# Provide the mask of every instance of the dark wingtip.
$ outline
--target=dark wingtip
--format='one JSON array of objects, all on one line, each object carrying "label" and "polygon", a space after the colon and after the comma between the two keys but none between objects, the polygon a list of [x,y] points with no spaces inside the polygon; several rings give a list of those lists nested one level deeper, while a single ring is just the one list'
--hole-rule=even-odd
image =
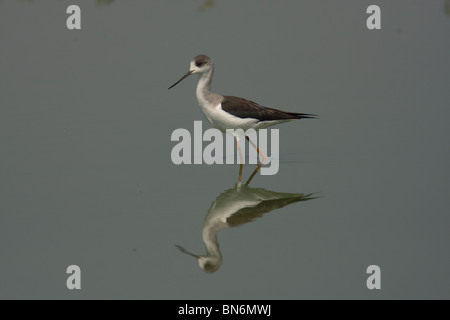
[{"label": "dark wingtip", "polygon": [[318,115],[312,114],[301,113],[297,113],[294,115],[298,118],[296,119],[318,119]]}]

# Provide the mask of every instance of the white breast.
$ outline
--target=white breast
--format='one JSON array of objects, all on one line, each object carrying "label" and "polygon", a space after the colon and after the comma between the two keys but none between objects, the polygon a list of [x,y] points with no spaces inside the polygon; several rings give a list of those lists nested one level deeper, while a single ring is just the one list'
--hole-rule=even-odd
[{"label": "white breast", "polygon": [[258,120],[249,118],[244,119],[235,116],[228,113],[223,110],[220,103],[213,107],[199,103],[200,107],[208,120],[214,127],[220,130],[225,132],[226,129],[241,129],[245,131],[250,128],[253,128],[256,123],[258,123]]},{"label": "white breast", "polygon": [[[243,119],[232,115],[226,112],[222,109],[221,102],[222,96],[209,92],[209,85],[208,80],[212,75],[211,73],[207,76],[201,76],[197,88],[196,93],[198,104],[208,120],[214,127],[224,132],[228,129],[239,129],[246,130],[254,127],[254,125],[258,123],[258,120],[249,118]],[[205,96],[208,95],[209,99]]]}]

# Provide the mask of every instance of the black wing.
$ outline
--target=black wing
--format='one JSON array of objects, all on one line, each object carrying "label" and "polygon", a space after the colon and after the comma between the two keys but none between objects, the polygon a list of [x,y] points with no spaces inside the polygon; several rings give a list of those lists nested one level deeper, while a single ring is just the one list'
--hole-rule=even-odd
[{"label": "black wing", "polygon": [[224,96],[224,99],[221,104],[223,110],[237,117],[242,118],[251,118],[256,119],[260,121],[283,120],[295,119],[310,118],[316,118],[316,116],[312,114],[289,112],[279,110],[262,106],[252,101],[245,99],[237,97],[231,96]]}]

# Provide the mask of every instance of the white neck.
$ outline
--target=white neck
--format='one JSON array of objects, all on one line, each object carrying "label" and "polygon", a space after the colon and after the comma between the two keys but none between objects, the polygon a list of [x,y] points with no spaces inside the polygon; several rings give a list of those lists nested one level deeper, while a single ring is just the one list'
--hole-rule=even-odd
[{"label": "white neck", "polygon": [[204,96],[209,94],[210,93],[210,86],[212,79],[214,71],[214,67],[212,67],[208,72],[201,74],[198,83],[196,92],[198,97],[198,95],[200,95]]},{"label": "white neck", "polygon": [[206,111],[209,107],[218,105],[222,101],[223,97],[221,95],[214,93],[210,91],[210,86],[214,71],[213,66],[208,72],[201,74],[198,83],[196,91],[196,96],[199,104],[203,111],[203,112],[207,112]]}]

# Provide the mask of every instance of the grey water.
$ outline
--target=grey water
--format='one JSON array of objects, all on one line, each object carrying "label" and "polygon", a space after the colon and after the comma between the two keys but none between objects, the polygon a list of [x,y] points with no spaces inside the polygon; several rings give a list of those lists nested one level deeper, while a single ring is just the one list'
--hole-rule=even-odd
[{"label": "grey water", "polygon": [[[366,26],[368,3],[357,1],[284,2],[254,1],[89,1],[0,1],[0,299],[450,299],[450,203],[448,193],[450,189],[450,59],[450,5],[448,1],[376,1],[381,9],[381,30],[369,30]],[[272,108],[320,115],[318,119],[280,124],[280,167],[277,175],[252,175],[256,165],[244,165],[242,186],[237,185],[239,165],[173,165],[171,133],[178,128],[193,130],[194,121],[202,119],[204,129],[210,128],[195,100],[196,77],[189,77],[170,91],[166,88],[188,71],[190,60],[198,54],[208,54],[217,64],[211,90],[222,94],[240,96]],[[81,30],[68,30],[66,8],[73,3],[81,7]],[[80,266],[82,290],[69,290],[66,285],[69,265]],[[381,290],[367,289],[367,268],[374,264],[381,268]]]}]

